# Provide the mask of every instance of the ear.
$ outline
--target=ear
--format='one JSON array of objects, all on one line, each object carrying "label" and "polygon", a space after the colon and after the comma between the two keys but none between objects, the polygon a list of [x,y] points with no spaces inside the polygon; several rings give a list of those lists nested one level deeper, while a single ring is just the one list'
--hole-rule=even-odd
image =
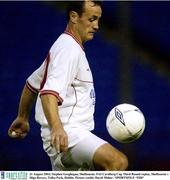
[{"label": "ear", "polygon": [[75,24],[77,23],[78,16],[77,12],[73,11],[71,11],[70,14],[70,21]]}]

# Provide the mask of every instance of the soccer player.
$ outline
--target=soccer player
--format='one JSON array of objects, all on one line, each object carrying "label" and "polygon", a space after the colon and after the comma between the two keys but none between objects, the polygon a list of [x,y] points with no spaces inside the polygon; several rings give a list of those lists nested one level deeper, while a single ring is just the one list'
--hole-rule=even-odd
[{"label": "soccer player", "polygon": [[59,36],[59,37],[52,46],[46,58],[40,67],[29,76],[24,87],[21,97],[17,117],[11,125],[8,131],[9,136],[15,138],[22,138],[26,136],[29,130],[29,116],[31,108],[36,99],[36,112],[35,119],[41,126],[41,135],[43,142],[43,147],[51,160],[52,170],[82,170],[82,168],[89,170],[125,170],[128,165],[127,157],[121,152],[104,140],[91,133],[94,128],[94,117],[93,119],[95,100],[95,94],[92,75],[89,66],[84,50],[83,45],[86,41],[93,39],[94,34],[99,28],[98,22],[102,15],[101,2],[99,1],[86,0],[84,1],[70,1],[67,14],[68,16],[68,23],[65,32]]}]

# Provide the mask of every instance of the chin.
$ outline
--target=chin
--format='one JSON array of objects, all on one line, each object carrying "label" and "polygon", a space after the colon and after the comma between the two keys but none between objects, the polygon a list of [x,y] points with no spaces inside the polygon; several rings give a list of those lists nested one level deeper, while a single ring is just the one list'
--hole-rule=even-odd
[{"label": "chin", "polygon": [[93,35],[89,36],[82,42],[86,42],[93,39]]},{"label": "chin", "polygon": [[87,40],[87,41],[92,40],[94,36],[92,35],[88,37]]}]

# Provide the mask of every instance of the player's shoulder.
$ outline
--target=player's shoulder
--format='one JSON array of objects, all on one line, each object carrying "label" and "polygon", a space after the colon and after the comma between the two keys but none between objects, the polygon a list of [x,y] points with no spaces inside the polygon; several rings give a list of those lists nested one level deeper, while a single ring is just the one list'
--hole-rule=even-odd
[{"label": "player's shoulder", "polygon": [[66,49],[65,48],[70,51],[73,51],[74,53],[74,51],[78,53],[79,52],[80,54],[83,50],[83,47],[75,40],[77,39],[75,39],[71,36],[65,33],[62,33],[58,38],[54,44],[54,46],[58,46],[58,47],[62,48]]}]

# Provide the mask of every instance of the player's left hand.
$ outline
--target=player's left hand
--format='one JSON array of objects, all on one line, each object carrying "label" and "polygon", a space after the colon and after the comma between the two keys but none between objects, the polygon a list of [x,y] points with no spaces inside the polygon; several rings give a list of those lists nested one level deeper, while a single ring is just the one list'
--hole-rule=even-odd
[{"label": "player's left hand", "polygon": [[25,138],[25,137],[28,133],[30,129],[28,120],[27,120],[17,117],[13,122],[10,127],[8,131],[8,135],[12,138]]}]

